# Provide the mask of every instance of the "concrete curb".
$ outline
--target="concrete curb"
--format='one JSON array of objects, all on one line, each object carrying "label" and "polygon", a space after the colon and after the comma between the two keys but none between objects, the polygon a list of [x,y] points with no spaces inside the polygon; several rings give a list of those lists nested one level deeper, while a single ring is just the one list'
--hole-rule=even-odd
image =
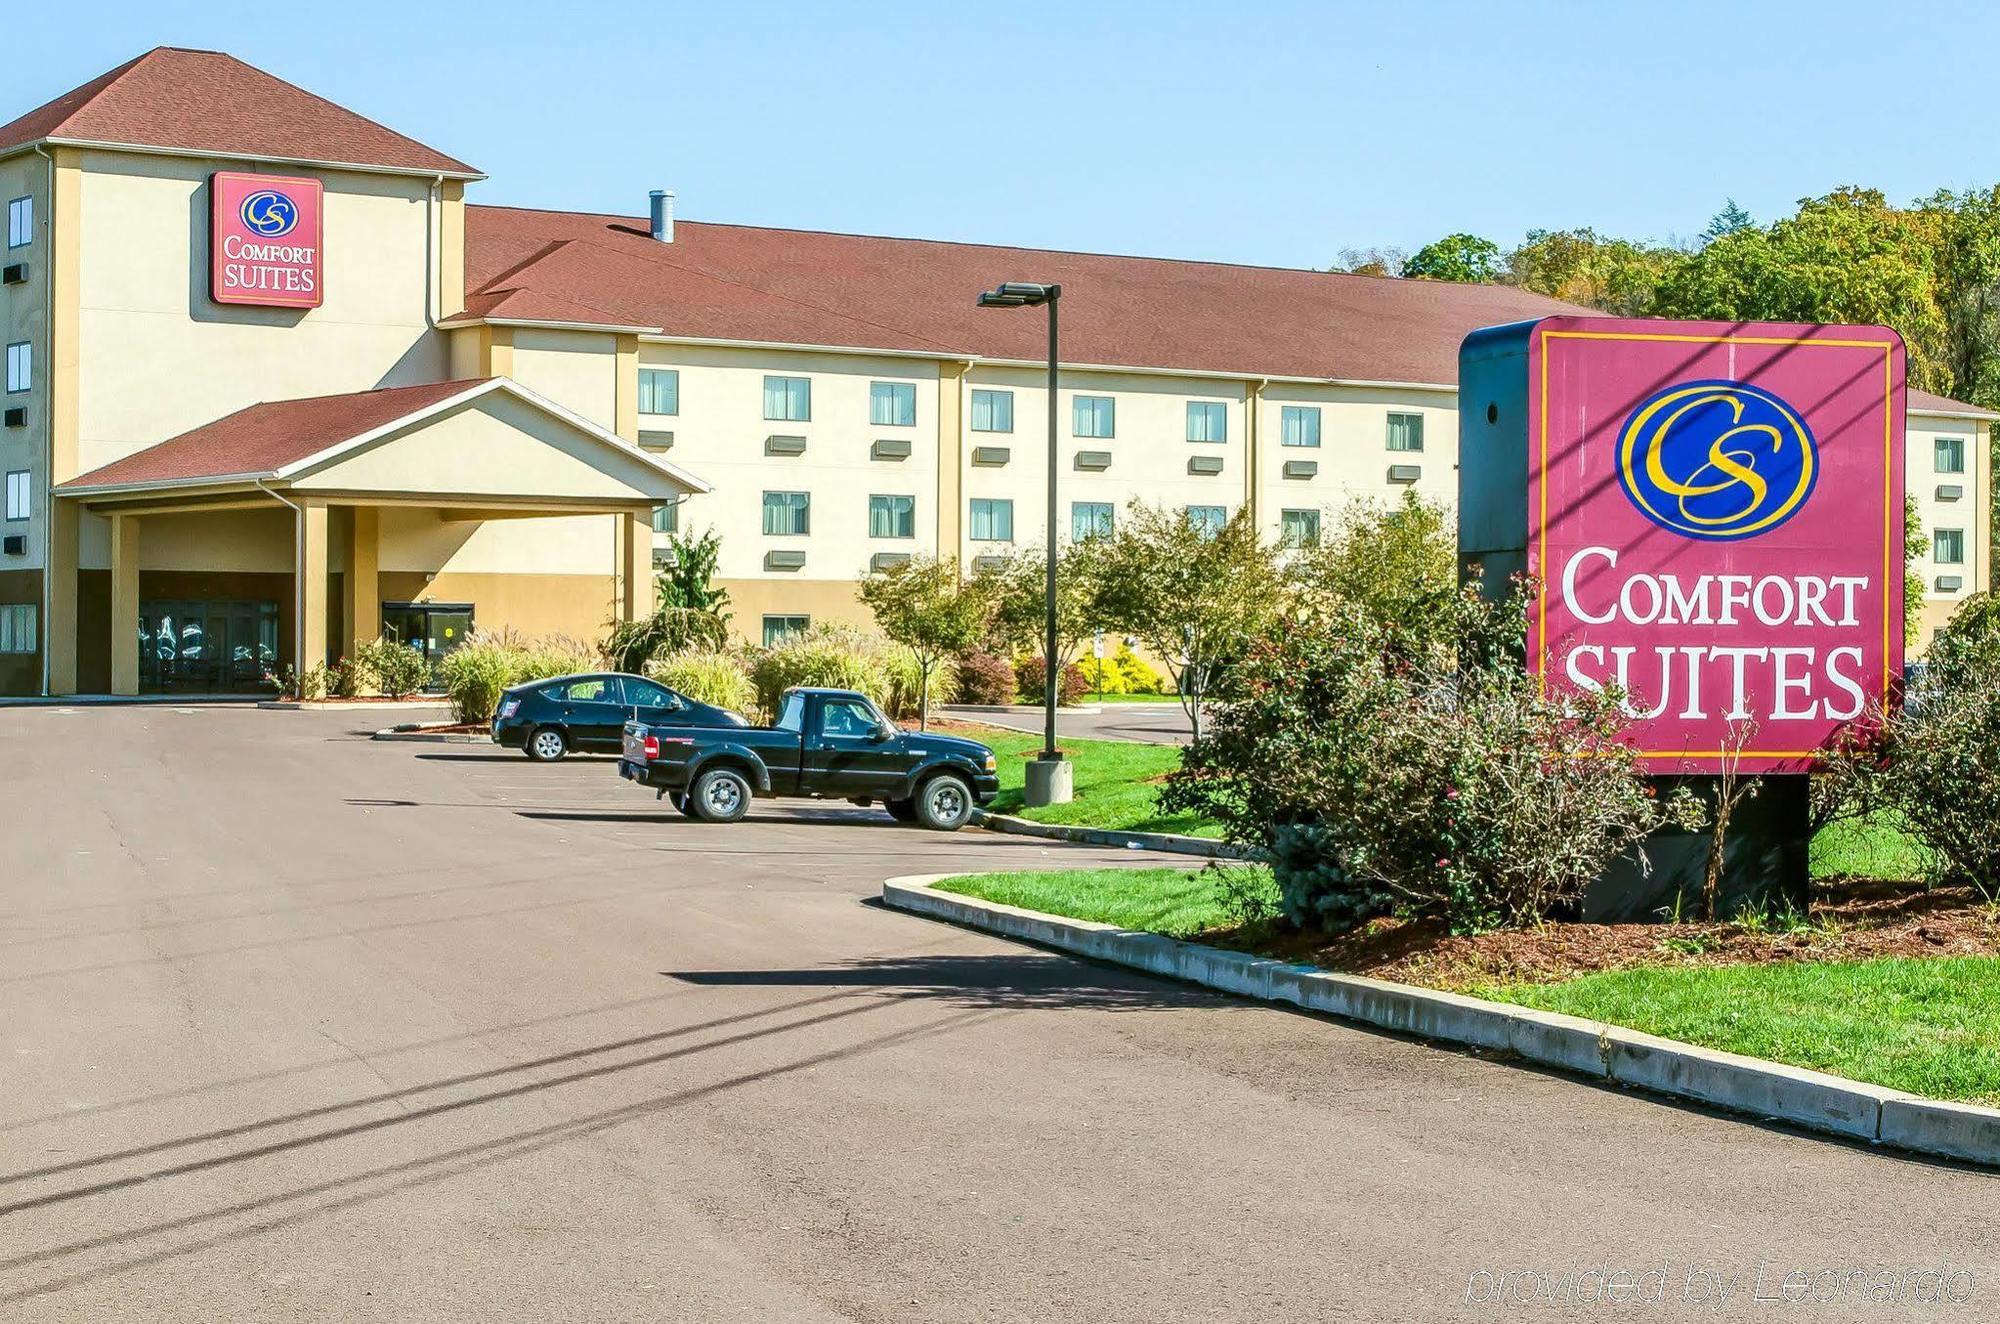
[{"label": "concrete curb", "polygon": [[[946,714],[978,714],[1040,715],[1046,711],[1043,705],[998,705],[950,704],[941,706],[941,711]],[[1104,711],[1102,706],[1094,704],[1058,705],[1058,715],[1097,715]]]},{"label": "concrete curb", "polygon": [[962,873],[894,877],[882,884],[883,903],[902,910],[1247,997],[1285,1004],[1410,1035],[1497,1051],[1587,1077],[1837,1136],[2000,1168],[2000,1110],[1925,1100],[1857,1081],[1690,1045],[1603,1023],[1382,980],[1346,975],[1096,923],[1054,916],[936,890],[929,885]]},{"label": "concrete curb", "polygon": [[482,732],[449,732],[414,730],[393,727],[374,732],[370,738],[377,741],[396,741],[422,743],[480,744],[493,744],[492,735]]},{"label": "concrete curb", "polygon": [[1247,851],[1220,841],[1174,834],[1135,832],[1041,823],[1009,815],[995,814],[985,810],[975,810],[971,821],[975,825],[997,832],[1103,846],[1119,847],[1222,859],[1250,859]]},{"label": "concrete curb", "polygon": [[289,711],[357,711],[387,709],[429,709],[449,707],[449,700],[441,697],[404,700],[381,699],[361,700],[266,700],[258,702],[258,708],[266,710]]}]

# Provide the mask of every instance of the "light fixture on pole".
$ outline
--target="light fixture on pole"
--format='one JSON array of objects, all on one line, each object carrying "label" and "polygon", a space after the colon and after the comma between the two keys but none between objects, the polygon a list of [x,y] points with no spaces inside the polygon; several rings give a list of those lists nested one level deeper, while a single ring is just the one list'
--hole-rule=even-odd
[{"label": "light fixture on pole", "polygon": [[1041,754],[1028,765],[1024,793],[1025,804],[1032,806],[1066,802],[1072,798],[1072,770],[1056,746],[1056,714],[1060,691],[1058,652],[1057,574],[1058,377],[1060,283],[1007,282],[978,295],[977,306],[1004,308],[1046,306],[1048,314],[1047,359],[1047,391],[1048,423],[1046,547],[1045,718],[1045,742]]}]

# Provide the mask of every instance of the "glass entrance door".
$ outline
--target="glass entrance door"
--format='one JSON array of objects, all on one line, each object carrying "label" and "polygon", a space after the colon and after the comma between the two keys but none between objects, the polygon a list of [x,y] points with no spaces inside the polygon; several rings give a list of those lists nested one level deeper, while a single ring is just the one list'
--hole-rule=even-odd
[{"label": "glass entrance door", "polygon": [[468,603],[406,603],[382,603],[382,619],[385,636],[392,640],[409,644],[419,649],[432,665],[464,642],[473,625],[473,605]]},{"label": "glass entrance door", "polygon": [[214,601],[142,600],[138,625],[141,691],[196,691],[230,693],[255,693],[278,662],[278,604],[273,601]]}]

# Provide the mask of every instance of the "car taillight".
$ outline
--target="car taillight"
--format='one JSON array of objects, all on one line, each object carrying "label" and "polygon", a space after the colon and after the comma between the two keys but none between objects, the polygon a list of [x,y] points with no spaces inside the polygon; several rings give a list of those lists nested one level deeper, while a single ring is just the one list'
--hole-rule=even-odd
[{"label": "car taillight", "polygon": [[649,734],[643,738],[643,751],[645,758],[649,761],[658,759],[660,752],[660,742],[656,736]]},{"label": "car taillight", "polygon": [[513,717],[520,707],[520,700],[516,698],[507,698],[502,701],[497,712],[498,717],[503,719]]}]

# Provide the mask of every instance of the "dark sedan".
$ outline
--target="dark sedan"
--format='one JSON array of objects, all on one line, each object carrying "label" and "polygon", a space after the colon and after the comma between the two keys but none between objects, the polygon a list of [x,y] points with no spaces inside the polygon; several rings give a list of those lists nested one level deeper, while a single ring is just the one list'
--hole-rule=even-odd
[{"label": "dark sedan", "polygon": [[653,725],[687,727],[746,727],[748,721],[733,712],[697,702],[644,677],[614,673],[596,673],[541,680],[507,690],[502,696],[491,727],[495,744],[520,749],[535,761],[556,761],[571,752],[619,752],[624,724],[633,720]]}]

